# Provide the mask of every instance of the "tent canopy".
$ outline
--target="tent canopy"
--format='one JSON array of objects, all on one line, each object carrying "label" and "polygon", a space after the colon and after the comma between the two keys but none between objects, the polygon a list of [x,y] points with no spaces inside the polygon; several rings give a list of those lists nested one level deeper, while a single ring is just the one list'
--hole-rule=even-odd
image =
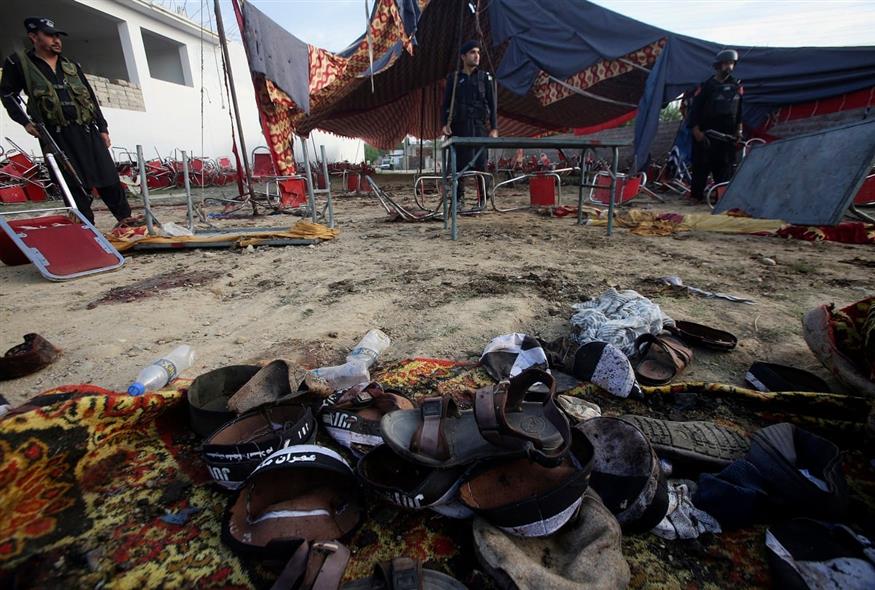
[{"label": "tent canopy", "polygon": [[[343,136],[359,137],[381,148],[395,147],[407,134],[426,138],[440,135],[439,110],[447,75],[458,66],[458,49],[466,39],[483,39],[481,66],[495,72],[498,83],[499,128],[502,134],[533,136],[627,120],[637,112],[635,135],[637,163],[646,163],[662,107],[711,75],[713,57],[724,46],[659,29],[582,0],[554,0],[536,3],[529,0],[491,0],[485,3],[462,0],[375,0],[368,31],[340,54],[303,44],[248,4],[238,13],[265,129],[282,170],[291,132],[306,134],[317,127]],[[785,105],[828,98],[873,87],[875,76],[875,47],[793,48],[762,48],[735,46],[741,56],[735,73],[745,83],[744,123],[758,128],[770,113]]]}]

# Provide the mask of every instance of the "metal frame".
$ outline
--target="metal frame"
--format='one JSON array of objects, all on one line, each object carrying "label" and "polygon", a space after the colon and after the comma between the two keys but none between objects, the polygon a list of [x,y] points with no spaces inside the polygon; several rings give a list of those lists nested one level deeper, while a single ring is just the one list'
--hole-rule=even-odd
[{"label": "metal frame", "polygon": [[492,191],[491,198],[493,209],[497,212],[509,212],[532,208],[531,204],[523,206],[502,209],[497,206],[495,198],[498,189],[502,186],[515,183],[521,180],[535,177],[546,176],[550,176],[556,179],[557,192],[555,205],[560,207],[561,203],[562,182],[559,172],[575,170],[572,168],[567,168],[558,170],[535,173],[526,173],[495,184]]},{"label": "metal frame", "polygon": [[[334,228],[335,224],[330,179],[326,174],[326,189],[314,189],[308,149],[306,142],[302,142],[306,171],[306,175],[271,176],[265,183],[265,195],[268,200],[273,196],[270,189],[271,184],[277,187],[277,198],[280,194],[279,182],[285,180],[303,180],[307,189],[308,197],[308,204],[311,220],[315,223],[317,219],[316,202],[316,194],[323,194],[327,196],[326,203],[322,211],[321,217],[325,218],[327,212],[327,220],[329,227]],[[148,235],[156,235],[154,224],[157,220],[152,212],[149,196],[149,189],[146,181],[145,162],[141,145],[137,145],[137,155],[141,184],[141,188],[144,204],[144,215],[146,222]],[[187,203],[188,229],[195,233],[193,220],[194,214],[190,185],[189,155],[183,150],[183,175]],[[325,159],[325,149],[322,145],[323,174],[327,172],[327,163]],[[264,146],[256,146],[253,150],[253,163],[255,153]],[[259,228],[245,228],[249,230],[259,230]],[[246,204],[243,200],[239,205]]]},{"label": "metal frame", "polygon": [[[595,191],[599,189],[605,189],[605,186],[597,185],[596,180],[599,176],[611,176],[610,171],[597,171],[592,175],[594,186],[590,187],[588,199],[590,203],[602,207],[606,205],[603,201],[597,200],[594,195]],[[640,176],[641,178],[639,189],[639,193],[644,190],[647,182],[647,177],[646,172],[642,171],[637,174],[631,176],[624,173],[617,173],[617,179],[625,181]],[[653,196],[663,203],[665,201],[651,192],[653,191],[646,190],[647,196]]]},{"label": "metal frame", "polygon": [[[415,212],[409,210],[398,203],[385,191],[380,188],[370,175],[366,175],[366,181],[381,205],[389,215],[396,215],[405,221],[425,221],[434,219],[443,214],[443,210],[440,208],[432,210],[420,206],[421,210],[429,212],[418,216]],[[442,197],[439,207],[446,202],[446,198]]]},{"label": "metal frame", "polygon": [[[0,228],[38,270],[43,277],[54,282],[61,282],[99,273],[115,270],[125,265],[125,259],[106,239],[82,214],[76,207],[56,207],[55,208],[35,209],[4,212],[0,211]],[[105,251],[116,258],[116,263],[107,267],[97,268],[68,275],[56,275],[49,270],[47,261],[39,251],[27,245],[17,232],[3,217],[7,216],[38,213],[43,215],[44,213],[62,211],[69,215],[72,215],[93,234],[95,242]]]},{"label": "metal frame", "polygon": [[[467,214],[483,212],[486,208],[487,201],[493,198],[488,189],[487,180],[491,181],[490,184],[494,183],[494,176],[490,173],[478,171],[468,171],[460,174],[460,178],[476,177],[479,185],[478,194],[484,195],[482,201],[478,200],[477,205],[471,208],[459,211],[460,214]],[[438,209],[431,209],[425,206],[419,199],[419,194],[418,187],[424,180],[435,180],[444,181],[444,176],[425,175],[415,178],[414,185],[414,200],[416,204],[421,210],[433,213]],[[441,197],[443,201],[445,193],[443,190]],[[439,201],[438,205],[439,207],[443,204]]]},{"label": "metal frame", "polygon": [[[468,170],[470,162],[459,171],[457,164],[457,147],[468,146],[478,149],[471,159],[475,161],[485,150],[492,149],[525,148],[554,149],[559,148],[580,150],[581,165],[584,160],[584,153],[587,148],[603,148],[610,149],[612,154],[611,165],[611,197],[608,209],[607,235],[612,235],[614,210],[617,184],[616,179],[618,172],[620,148],[632,146],[627,142],[605,142],[577,137],[573,138],[558,138],[554,137],[540,138],[512,137],[495,138],[489,137],[451,137],[440,145],[444,161],[449,161],[449,166],[445,167],[445,184],[451,189],[449,203],[444,198],[444,227],[450,226],[452,240],[458,240],[458,183],[460,175]],[[586,175],[581,173],[578,188],[578,224],[583,225],[584,188],[591,186],[585,182]]]}]

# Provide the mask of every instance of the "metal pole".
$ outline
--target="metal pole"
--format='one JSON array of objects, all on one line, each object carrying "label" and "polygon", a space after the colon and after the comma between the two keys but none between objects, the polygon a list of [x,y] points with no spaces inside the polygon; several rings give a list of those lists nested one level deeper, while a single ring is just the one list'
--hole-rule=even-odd
[{"label": "metal pole", "polygon": [[328,225],[331,229],[335,227],[333,207],[333,201],[331,191],[331,186],[326,157],[325,149],[324,145],[320,145],[322,164],[322,172],[326,187],[327,195]]},{"label": "metal pole", "polygon": [[141,192],[144,204],[144,211],[147,229],[147,232],[150,236],[155,234],[153,225],[153,221],[149,198],[149,192],[145,168],[145,164],[142,145],[138,144],[136,147],[138,164],[141,186]]},{"label": "metal pole", "polygon": [[449,172],[448,161],[448,151],[441,141],[441,154],[442,158],[441,167],[443,182],[442,181],[443,194],[442,205],[443,213],[444,229],[448,229],[449,215],[448,217],[449,209],[450,189],[450,183],[448,183],[448,176]]},{"label": "metal pole", "polygon": [[619,148],[615,147],[611,149],[613,153],[611,172],[611,190],[608,213],[607,236],[612,235],[614,211],[616,196],[618,168],[619,152]]},{"label": "metal pole", "polygon": [[457,195],[459,179],[456,173],[457,163],[457,157],[455,145],[450,145],[450,172],[452,176],[451,195],[451,239],[455,241],[458,237],[457,224]]},{"label": "metal pole", "polygon": [[316,208],[314,188],[313,189],[312,173],[306,139],[302,137],[301,140],[302,150],[304,158],[305,164],[309,204],[311,212],[311,218],[314,223],[316,222]]},{"label": "metal pole", "polygon": [[583,196],[585,179],[584,166],[585,149],[582,149],[580,153],[580,162],[579,160],[580,173],[579,186],[578,203],[577,224],[579,225],[583,224]]},{"label": "metal pole", "polygon": [[[68,205],[71,208],[78,211],[79,209],[73,197],[65,180],[58,167],[54,154],[47,152],[45,158],[49,165],[61,189],[62,194]],[[89,194],[84,196],[88,198]]]},{"label": "metal pole", "polygon": [[245,175],[247,182],[247,187],[253,214],[257,215],[255,196],[253,189],[253,183],[248,158],[248,152],[246,147],[242,125],[233,75],[227,44],[227,40],[224,29],[219,0],[214,0],[214,8],[218,33],[226,67],[226,74],[228,78],[228,84],[233,106],[239,140],[241,155],[245,171]]},{"label": "metal pole", "polygon": [[190,185],[189,166],[189,160],[186,150],[181,150],[183,165],[183,169],[184,185],[187,202],[187,211],[188,229],[192,232],[194,228],[193,215],[193,205]]}]

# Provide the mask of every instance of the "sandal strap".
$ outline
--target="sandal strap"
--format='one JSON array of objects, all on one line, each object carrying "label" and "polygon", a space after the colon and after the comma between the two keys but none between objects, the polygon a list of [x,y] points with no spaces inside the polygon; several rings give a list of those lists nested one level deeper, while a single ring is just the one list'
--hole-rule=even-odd
[{"label": "sandal strap", "polygon": [[484,439],[494,445],[507,448],[520,447],[528,443],[532,444],[532,459],[550,459],[564,455],[570,440],[570,434],[566,440],[566,444],[554,451],[543,452],[543,439],[512,426],[507,419],[507,412],[522,412],[522,405],[531,387],[540,382],[548,386],[549,392],[543,404],[545,418],[555,425],[563,424],[564,416],[555,404],[555,378],[550,374],[538,369],[529,369],[511,379],[502,380],[491,389],[485,388],[477,391],[475,398],[475,418],[480,432]]},{"label": "sandal strap", "polygon": [[304,542],[296,550],[271,588],[271,590],[288,590],[292,588],[299,590],[337,590],[350,558],[350,551],[343,545],[336,542],[315,542],[311,544]]},{"label": "sandal strap", "polygon": [[413,437],[411,444],[411,450],[435,459],[445,459],[449,457],[449,447],[443,429],[443,419],[449,416],[458,414],[458,409],[451,397],[431,397],[421,401],[420,410],[422,417],[422,422]]},{"label": "sandal strap", "polygon": [[[648,332],[638,337],[636,341],[636,350],[639,356],[639,364],[649,352],[651,346],[656,345],[668,355],[671,361],[673,371],[671,379],[682,369],[689,365],[692,359],[690,351],[674,338],[667,338],[659,336],[654,336]],[[645,344],[644,351],[641,350]]]}]

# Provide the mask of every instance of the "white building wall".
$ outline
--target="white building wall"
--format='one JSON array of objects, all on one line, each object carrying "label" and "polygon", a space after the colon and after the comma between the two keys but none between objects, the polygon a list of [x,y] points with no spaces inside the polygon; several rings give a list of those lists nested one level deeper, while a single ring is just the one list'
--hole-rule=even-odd
[{"label": "white building wall", "polygon": [[[133,151],[138,143],[143,145],[146,157],[165,156],[177,149],[185,149],[195,155],[219,156],[231,154],[231,112],[221,75],[221,49],[215,37],[205,32],[203,40],[196,27],[187,26],[182,18],[172,13],[155,8],[140,0],[75,0],[79,3],[121,19],[119,30],[131,82],[141,87],[146,111],[102,107],[114,146],[125,147]],[[151,78],[140,27],[183,43],[188,62],[182,66],[190,75],[192,86],[181,85]],[[236,41],[229,45],[230,60],[235,79],[245,139],[249,150],[266,144],[260,128],[253,89],[243,46]],[[364,156],[360,141],[345,139],[317,132],[314,136],[317,145],[325,144],[328,160],[361,160]],[[38,144],[19,125],[10,120],[4,109],[0,109],[0,137],[8,137],[28,151],[38,151]],[[201,112],[201,92],[203,88],[203,116]],[[300,147],[296,141],[296,153],[300,155]],[[230,22],[225,27],[236,27],[236,23]]]}]

